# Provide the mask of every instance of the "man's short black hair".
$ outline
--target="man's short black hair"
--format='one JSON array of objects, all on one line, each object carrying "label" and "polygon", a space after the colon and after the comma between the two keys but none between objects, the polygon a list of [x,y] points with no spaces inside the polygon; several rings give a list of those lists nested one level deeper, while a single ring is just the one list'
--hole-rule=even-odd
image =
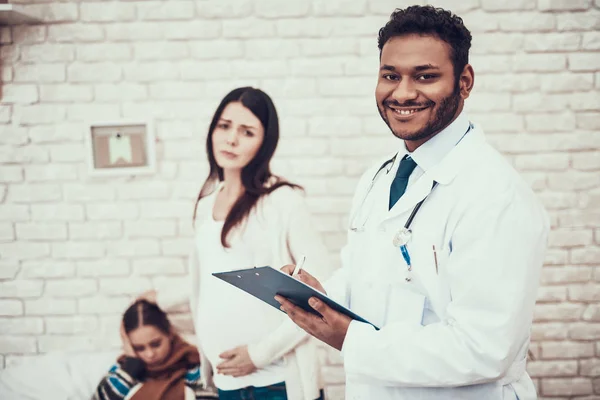
[{"label": "man's short black hair", "polygon": [[466,64],[468,64],[469,50],[471,46],[471,32],[465,27],[461,18],[449,11],[429,5],[426,6],[411,6],[405,9],[396,9],[391,15],[390,19],[383,28],[379,30],[378,45],[380,54],[385,44],[390,39],[394,37],[412,34],[425,35],[432,35],[437,37],[447,43],[451,48],[451,60],[453,64],[455,76],[459,77]]}]

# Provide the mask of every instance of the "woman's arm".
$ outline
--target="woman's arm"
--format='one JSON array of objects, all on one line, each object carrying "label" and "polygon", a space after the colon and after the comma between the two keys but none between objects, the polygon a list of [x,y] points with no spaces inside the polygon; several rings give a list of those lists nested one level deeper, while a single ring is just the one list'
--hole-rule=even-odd
[{"label": "woman's arm", "polygon": [[[279,188],[270,196],[279,195],[270,202],[281,213],[284,226],[279,229],[285,236],[285,241],[289,255],[294,262],[299,262],[302,256],[307,257],[303,268],[322,282],[328,279],[333,270],[330,265],[329,255],[319,233],[312,223],[312,218],[299,191],[286,188]],[[286,319],[278,328],[259,342],[248,344],[248,353],[256,367],[261,368],[280,358],[308,339],[308,334],[298,327],[291,320]]]},{"label": "woman's arm", "polygon": [[199,364],[189,367],[188,367],[188,368],[184,377],[186,385],[194,389],[201,385],[201,379],[200,364]]},{"label": "woman's arm", "polygon": [[145,369],[143,362],[139,359],[134,357],[126,357],[120,362],[112,366],[108,372],[100,382],[91,400],[121,400],[125,398],[133,387],[140,381],[143,376]]},{"label": "woman's arm", "polygon": [[314,219],[309,211],[304,198],[297,190],[294,190],[288,200],[284,211],[287,215],[285,231],[287,248],[290,255],[295,264],[300,262],[302,257],[306,257],[303,269],[310,273],[314,277],[321,282],[325,282],[334,272],[328,250],[322,237],[315,227]]}]

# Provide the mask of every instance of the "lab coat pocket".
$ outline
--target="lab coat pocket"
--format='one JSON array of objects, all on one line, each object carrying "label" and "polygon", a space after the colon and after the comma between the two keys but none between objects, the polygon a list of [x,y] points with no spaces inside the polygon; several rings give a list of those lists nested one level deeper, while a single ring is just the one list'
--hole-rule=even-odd
[{"label": "lab coat pocket", "polygon": [[451,252],[450,253],[450,248],[448,245],[444,245],[444,246],[438,249],[436,248],[435,256],[437,263],[437,270],[438,275],[445,275],[448,260],[449,260]]},{"label": "lab coat pocket", "polygon": [[[426,241],[415,248],[415,274],[418,275],[418,280],[428,300],[428,307],[429,311],[435,313],[438,317],[443,318],[447,306],[450,301],[450,297],[449,282],[447,278],[447,270],[450,253],[448,246],[443,246],[433,245],[431,241]],[[424,319],[430,320],[428,317]]]},{"label": "lab coat pocket", "polygon": [[395,322],[404,322],[413,325],[420,325],[422,320],[425,302],[425,296],[417,292],[408,290],[405,284],[393,284],[390,288],[387,304],[387,309],[385,321],[385,325]]}]

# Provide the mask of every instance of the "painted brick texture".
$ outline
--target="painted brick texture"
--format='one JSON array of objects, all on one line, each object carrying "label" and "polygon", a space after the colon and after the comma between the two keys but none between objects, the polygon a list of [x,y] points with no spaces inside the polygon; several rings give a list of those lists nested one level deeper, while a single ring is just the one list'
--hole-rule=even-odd
[{"label": "painted brick texture", "polygon": [[[316,222],[336,264],[338,251],[345,242],[345,226],[354,185],[366,166],[396,143],[377,114],[373,98],[378,57],[376,34],[394,8],[420,1],[338,0],[253,0],[77,1],[16,0],[45,22],[38,25],[0,28],[2,95],[0,107],[0,368],[45,352],[68,348],[84,351],[118,344],[118,317],[135,293],[166,284],[184,284],[185,258],[190,241],[192,203],[207,169],[203,147],[208,123],[220,99],[228,90],[241,85],[260,86],[273,97],[281,118],[282,135],[273,170],[305,186]],[[600,399],[600,3],[591,0],[442,0],[432,3],[460,13],[474,37],[471,59],[476,74],[475,89],[466,106],[471,119],[482,124],[492,142],[528,180],[546,206],[553,223],[532,334],[534,360],[527,366],[542,399]],[[156,126],[158,173],[134,178],[93,178],[87,173],[84,137],[88,121],[152,118]],[[344,378],[338,353],[322,348],[328,399],[342,399]]]}]

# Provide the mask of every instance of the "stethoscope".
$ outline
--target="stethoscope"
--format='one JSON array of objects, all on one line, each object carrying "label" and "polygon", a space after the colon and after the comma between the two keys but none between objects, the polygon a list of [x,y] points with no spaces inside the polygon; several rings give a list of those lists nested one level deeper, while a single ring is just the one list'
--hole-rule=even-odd
[{"label": "stethoscope", "polygon": [[[423,204],[431,194],[438,184],[435,180],[428,195],[415,205],[403,227],[394,235],[392,242],[394,246],[399,248],[407,265],[409,274],[412,270],[410,255],[406,246],[411,239],[412,233],[410,228],[413,221]],[[368,222],[368,215],[363,222],[361,226],[356,226],[356,221],[363,207],[381,172],[385,170],[387,176],[393,167],[398,155],[398,153],[382,164],[373,177],[365,194],[359,206],[350,220],[350,230],[354,232],[364,232],[366,223]],[[457,145],[469,132],[474,127],[469,121],[469,127],[455,145]],[[411,276],[407,274],[406,281],[411,282]]]},{"label": "stethoscope", "polygon": [[[354,232],[364,232],[366,223],[368,222],[368,216],[360,226],[356,226],[356,220],[368,197],[375,184],[380,173],[385,170],[387,175],[392,169],[397,157],[397,154],[390,159],[385,161],[377,171],[372,179],[366,192],[359,206],[350,221],[350,230]],[[415,217],[422,205],[429,195],[415,205],[412,211],[404,226],[403,231],[410,231],[410,227]],[[431,191],[437,186],[438,182],[434,181]],[[395,238],[395,245],[401,238]]]}]

